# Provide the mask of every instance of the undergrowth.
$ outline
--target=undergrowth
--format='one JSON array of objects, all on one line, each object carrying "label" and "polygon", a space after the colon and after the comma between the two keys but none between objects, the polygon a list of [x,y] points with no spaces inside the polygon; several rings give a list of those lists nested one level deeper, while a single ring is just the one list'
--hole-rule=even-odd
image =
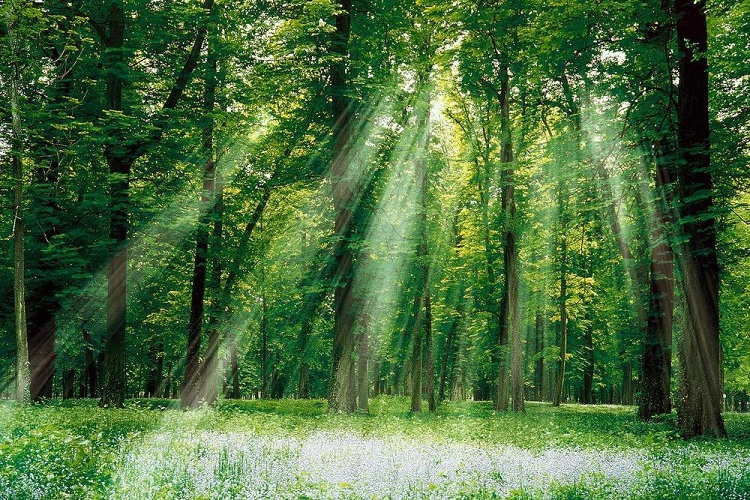
[{"label": "undergrowth", "polygon": [[505,498],[750,498],[750,415],[726,414],[729,440],[680,440],[671,415],[649,424],[636,420],[634,407],[565,405],[556,409],[547,404],[529,402],[524,414],[495,413],[487,402],[443,403],[436,414],[408,412],[407,399],[381,396],[372,401],[370,414],[328,415],[324,400],[222,401],[214,407],[184,412],[171,400],[130,400],[125,409],[100,409],[93,400],[54,401],[21,408],[10,402],[0,402],[0,499],[42,498]]}]

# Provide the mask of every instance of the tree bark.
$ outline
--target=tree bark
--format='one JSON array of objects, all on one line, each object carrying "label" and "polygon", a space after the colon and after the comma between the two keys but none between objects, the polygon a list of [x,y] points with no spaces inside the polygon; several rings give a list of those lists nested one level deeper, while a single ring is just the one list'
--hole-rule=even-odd
[{"label": "tree bark", "polygon": [[97,398],[97,369],[94,356],[93,345],[93,340],[90,333],[87,329],[83,329],[83,335],[85,354],[85,365],[86,379],[88,386],[88,393],[90,398]]},{"label": "tree bark", "polygon": [[583,335],[584,364],[583,369],[583,382],[581,403],[586,404],[594,404],[593,382],[594,378],[595,356],[592,331],[593,327],[591,319],[589,316],[590,312],[590,306],[586,307],[586,324],[584,328]]},{"label": "tree bark", "polygon": [[535,317],[535,352],[536,358],[534,374],[534,381],[536,396],[537,400],[542,401],[545,399],[544,384],[544,359],[543,355],[544,351],[544,320],[541,309],[537,309]]},{"label": "tree bark", "polygon": [[[368,372],[370,349],[369,351],[370,317],[366,310],[366,304],[360,304],[359,325],[359,332],[357,338],[357,351],[358,355],[357,362],[357,409],[363,412],[369,413],[369,379]],[[363,255],[363,260],[366,260],[369,256]]]},{"label": "tree bark", "polygon": [[[205,298],[209,257],[209,239],[215,244],[219,241],[210,237],[209,227],[216,214],[217,198],[216,180],[217,176],[214,145],[214,122],[213,115],[216,97],[217,73],[217,62],[213,47],[209,43],[206,70],[206,78],[203,101],[203,110],[206,122],[202,132],[202,149],[205,156],[205,163],[203,171],[203,187],[201,197],[201,214],[196,231],[196,242],[192,281],[190,313],[188,327],[185,376],[181,397],[181,404],[183,408],[197,407],[202,401],[212,404],[217,399],[218,385],[217,371],[218,329],[213,325],[203,367],[200,362],[201,340],[205,306],[206,302]],[[217,277],[214,272],[213,279]]]},{"label": "tree bark", "polygon": [[568,319],[567,314],[567,241],[564,234],[561,239],[560,262],[560,288],[559,303],[560,325],[560,353],[559,353],[557,374],[555,380],[555,386],[552,398],[552,402],[553,406],[559,406],[562,400],[567,352],[567,323]]},{"label": "tree bark", "polygon": [[436,402],[434,385],[435,373],[435,367],[433,347],[432,322],[431,295],[428,282],[425,299],[425,348],[426,352],[425,369],[425,390],[428,402],[428,411],[434,413],[437,407]]},{"label": "tree bark", "polygon": [[503,388],[509,382],[505,379],[507,371],[504,367],[507,362],[507,345],[510,340],[511,390],[512,407],[514,412],[524,411],[522,347],[520,327],[520,310],[518,292],[518,270],[517,221],[515,194],[514,158],[513,154],[510,115],[510,83],[507,62],[504,63],[501,75],[499,98],[501,111],[501,192],[503,212],[503,234],[502,238],[505,280],[505,285],[502,298],[500,348],[500,369],[497,382],[497,410],[507,409],[507,401]]},{"label": "tree bark", "polygon": [[261,398],[269,398],[269,387],[268,352],[268,313],[267,298],[264,291],[261,296],[261,310],[260,333],[260,356],[261,378]]},{"label": "tree bark", "polygon": [[722,415],[722,397],[719,332],[719,269],[717,256],[710,149],[707,47],[707,30],[704,0],[674,0],[674,10],[677,20],[678,47],[681,55],[678,70],[678,143],[682,161],[677,169],[677,180],[679,188],[681,237],[679,260],[682,273],[682,289],[685,303],[683,335],[680,350],[682,373],[680,387],[680,403],[678,407],[678,422],[684,436],[708,435],[718,437],[727,436]]},{"label": "tree bark", "polygon": [[642,365],[643,381],[639,407],[639,417],[644,420],[650,420],[654,415],[671,413],[671,355],[674,297],[673,253],[665,227],[669,220],[668,212],[671,205],[671,181],[670,169],[661,146],[657,145],[655,184],[656,198],[654,220],[652,224],[652,243],[650,269],[650,294],[648,319]]},{"label": "tree bark", "polygon": [[208,259],[211,265],[210,273],[207,279],[207,290],[209,294],[208,309],[208,343],[205,356],[204,368],[200,373],[203,396],[208,404],[214,404],[218,398],[220,385],[219,363],[220,334],[218,312],[219,300],[218,295],[221,290],[222,261],[221,256],[223,225],[223,183],[218,167],[215,134],[215,120],[213,115],[215,108],[218,79],[218,65],[216,51],[207,40],[208,48],[204,102],[204,111],[206,115],[206,126],[203,132],[203,150],[206,157],[206,173],[212,172],[213,182],[212,203],[209,217],[212,223],[212,230],[209,239],[209,252]]},{"label": "tree bark", "polygon": [[[106,407],[123,407],[126,395],[125,350],[127,253],[125,244],[129,228],[128,216],[129,212],[129,179],[132,162],[125,159],[119,150],[124,139],[125,131],[116,126],[117,130],[106,145],[104,155],[109,167],[110,179],[110,221],[109,236],[113,246],[108,266],[106,315],[107,319],[107,336],[104,352],[103,380],[100,405]],[[106,50],[105,54],[107,71],[106,76],[106,89],[107,109],[114,112],[121,112],[124,82],[122,75],[126,64],[123,52],[125,29],[125,15],[122,1],[113,1],[109,10],[107,25],[109,33],[105,41]]]},{"label": "tree bark", "polygon": [[418,240],[416,254],[416,296],[418,301],[412,334],[413,342],[412,365],[411,412],[422,412],[423,359],[425,348],[429,350],[427,354],[428,363],[433,365],[427,369],[433,371],[425,376],[431,380],[427,384],[432,393],[432,403],[434,407],[434,362],[432,356],[430,293],[430,259],[427,220],[427,198],[429,189],[428,166],[427,156],[428,152],[427,143],[430,132],[429,117],[431,102],[431,90],[428,83],[430,68],[426,67],[420,70],[417,80],[415,100],[416,130],[417,138],[414,149],[414,165],[416,192],[417,227],[416,231]]},{"label": "tree bark", "polygon": [[[438,393],[438,401],[443,401],[446,397],[446,384],[448,380],[448,372],[452,367],[452,362],[455,357],[455,339],[458,328],[459,320],[456,316],[451,320],[451,325],[446,336],[445,345],[444,345],[441,359],[440,374]],[[448,387],[449,391],[452,388]]]},{"label": "tree bark", "polygon": [[335,216],[334,231],[338,250],[334,256],[336,263],[334,301],[334,329],[331,374],[329,385],[328,411],[349,413],[355,410],[357,402],[351,402],[350,395],[356,382],[350,378],[353,371],[354,327],[353,269],[354,251],[351,244],[355,188],[351,166],[352,114],[351,103],[347,93],[347,66],[351,26],[352,0],[340,0],[340,12],[336,15],[336,28],[332,38],[332,52],[339,58],[331,64],[330,88],[332,100],[333,136],[333,161],[331,169],[331,180]]},{"label": "tree bark", "polygon": [[[185,373],[181,394],[181,404],[183,408],[193,408],[199,405],[203,397],[200,382],[200,369],[201,334],[205,299],[206,271],[208,259],[208,215],[202,215],[197,230],[192,280],[190,313],[188,327]],[[204,174],[202,204],[207,205],[213,198],[206,193],[213,193],[213,180],[214,172],[212,159],[208,159]]]},{"label": "tree bark", "polygon": [[13,5],[7,10],[6,23],[11,51],[11,67],[10,88],[12,124],[11,133],[11,147],[13,183],[13,236],[14,268],[13,275],[15,332],[16,342],[16,385],[15,400],[22,404],[28,404],[31,399],[30,385],[31,379],[29,360],[29,346],[27,328],[25,286],[25,228],[23,208],[23,170],[22,151],[23,147],[20,94],[21,76],[21,50],[18,32],[22,14],[18,5]]}]

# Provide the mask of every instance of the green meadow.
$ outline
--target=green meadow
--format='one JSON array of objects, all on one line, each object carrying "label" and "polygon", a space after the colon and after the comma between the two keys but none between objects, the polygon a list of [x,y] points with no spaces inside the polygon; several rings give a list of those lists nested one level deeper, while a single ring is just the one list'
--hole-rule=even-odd
[{"label": "green meadow", "polygon": [[750,414],[726,413],[728,440],[680,439],[671,415],[649,424],[638,421],[634,407],[565,405],[557,409],[546,403],[528,403],[525,414],[495,413],[488,402],[443,403],[436,414],[411,414],[407,398],[380,397],[373,400],[370,414],[330,415],[322,400],[230,401],[192,411],[181,411],[172,400],[129,400],[125,409],[100,409],[93,400],[54,402],[22,408],[6,401],[0,407],[0,499],[106,499],[387,498],[686,498],[750,498]]}]

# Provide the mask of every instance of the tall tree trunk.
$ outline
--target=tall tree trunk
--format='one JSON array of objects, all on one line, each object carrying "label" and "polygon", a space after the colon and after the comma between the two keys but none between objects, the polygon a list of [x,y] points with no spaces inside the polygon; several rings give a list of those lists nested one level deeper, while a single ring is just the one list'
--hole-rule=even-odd
[{"label": "tall tree trunk", "polygon": [[[507,365],[504,361],[505,355],[502,351],[503,346],[507,345],[507,334],[502,316],[505,306],[503,301],[497,302],[497,279],[496,272],[497,254],[491,240],[491,224],[489,214],[490,171],[489,158],[486,154],[484,157],[482,173],[477,173],[478,184],[481,208],[482,232],[484,243],[485,264],[487,277],[487,289],[486,294],[487,306],[490,316],[487,321],[487,327],[489,332],[496,332],[497,338],[493,339],[496,344],[490,351],[491,365],[498,365],[498,373],[493,394],[496,410],[507,410]],[[490,398],[490,388],[491,382],[487,380],[477,380],[477,386],[475,390],[475,399],[486,400]],[[478,161],[474,162],[478,171],[479,169]]]},{"label": "tall tree trunk", "polygon": [[349,395],[355,383],[350,377],[354,344],[354,325],[353,270],[354,250],[351,244],[355,188],[351,164],[352,116],[351,102],[347,95],[347,77],[352,8],[352,0],[340,0],[340,12],[336,15],[336,29],[332,37],[332,51],[339,58],[331,64],[330,86],[332,95],[333,141],[333,163],[331,169],[331,179],[335,217],[334,232],[337,241],[335,281],[334,302],[334,331],[331,373],[328,399],[329,411],[349,413],[355,410]]},{"label": "tall tree trunk", "polygon": [[[441,361],[439,386],[438,391],[438,401],[443,401],[446,397],[446,384],[449,378],[448,372],[453,369],[452,363],[455,359],[455,338],[457,333],[459,322],[459,317],[454,317],[448,331],[443,349]],[[452,389],[449,385],[448,390]]]},{"label": "tall tree trunk", "polygon": [[562,400],[567,352],[567,323],[568,319],[567,314],[567,240],[565,235],[562,235],[561,241],[560,260],[560,288],[559,303],[560,325],[560,351],[558,361],[558,366],[554,390],[552,397],[552,402],[553,406],[559,406]]},{"label": "tall tree trunk", "polygon": [[425,390],[428,402],[428,412],[436,412],[435,383],[435,367],[432,328],[432,315],[430,291],[428,282],[425,299],[425,348],[426,352],[425,369]]},{"label": "tall tree trunk", "polygon": [[[422,378],[423,356],[424,352],[422,331],[423,327],[424,284],[423,277],[418,277],[419,281],[412,309],[411,329],[412,347],[412,353],[406,364],[406,376],[404,380],[404,394],[411,394],[410,412],[422,412]],[[411,379],[407,374],[411,373]]]},{"label": "tall tree trunk", "polygon": [[359,321],[360,325],[360,330],[358,336],[357,351],[358,355],[357,364],[357,409],[364,412],[369,412],[369,378],[368,374],[369,358],[369,345],[370,325],[369,316],[365,310],[361,309]]},{"label": "tall tree trunk", "polygon": [[264,291],[261,297],[261,310],[260,333],[260,356],[261,378],[261,398],[269,398],[269,387],[268,352],[268,313],[267,298]]},{"label": "tall tree trunk", "polygon": [[373,369],[373,396],[376,397],[382,394],[386,393],[382,383],[382,368],[386,363],[379,360],[375,358]]},{"label": "tall tree trunk", "polygon": [[587,304],[585,323],[583,334],[584,365],[583,368],[583,382],[581,402],[584,404],[594,404],[594,397],[593,386],[595,362],[595,355],[592,330],[593,328],[592,320],[589,316],[591,307]]},{"label": "tall tree trunk", "polygon": [[671,412],[671,356],[674,291],[673,253],[665,227],[670,219],[668,215],[671,204],[671,183],[670,168],[662,145],[657,145],[656,162],[655,188],[657,200],[652,230],[652,242],[650,272],[650,295],[648,320],[642,365],[643,381],[639,407],[639,417],[644,420],[650,420],[652,416]]},{"label": "tall tree trunk", "polygon": [[75,369],[69,368],[70,369],[64,370],[64,374],[62,382],[62,399],[71,399],[74,397],[75,387]]},{"label": "tall tree trunk", "polygon": [[83,331],[83,335],[85,355],[85,366],[86,378],[88,386],[89,396],[91,398],[97,398],[97,368],[94,355],[93,346],[93,340],[89,331],[84,328]]},{"label": "tall tree trunk", "polygon": [[157,346],[156,358],[156,362],[155,377],[156,381],[155,390],[152,397],[161,397],[163,389],[164,381],[164,358],[165,354],[164,349],[164,344],[160,342]]},{"label": "tall tree trunk", "polygon": [[[105,157],[109,167],[110,179],[110,217],[109,236],[113,246],[108,266],[106,315],[107,319],[107,335],[104,352],[103,380],[100,405],[107,407],[123,407],[126,394],[125,352],[127,255],[126,242],[129,227],[129,179],[132,162],[127,160],[119,150],[125,139],[125,132],[117,123],[116,130],[105,147]],[[123,77],[125,62],[123,50],[125,29],[125,16],[122,1],[112,1],[108,16],[107,25],[109,33],[106,39],[106,91],[107,109],[116,113],[122,111],[124,81]]]},{"label": "tall tree trunk", "polygon": [[[60,16],[55,19],[58,38],[50,37],[45,52],[55,69],[54,86],[50,91],[52,98],[48,108],[49,118],[39,125],[41,142],[35,149],[37,166],[34,182],[42,197],[32,201],[37,208],[34,218],[37,229],[35,240],[38,248],[48,246],[53,239],[62,234],[67,214],[53,194],[58,184],[61,166],[65,154],[62,150],[73,142],[59,131],[69,125],[69,119],[74,113],[71,96],[73,89],[73,70],[76,66],[75,57],[65,57],[63,53],[71,51],[70,43],[76,51],[82,49],[79,41],[71,41],[77,37],[73,34],[75,14],[64,7]],[[27,291],[28,302],[27,315],[32,400],[52,397],[52,388],[55,370],[56,316],[61,306],[58,296],[61,284],[54,276],[61,272],[60,263],[42,258],[37,260],[34,266],[38,271]],[[65,44],[63,50],[57,46],[61,41]]]},{"label": "tall tree trunk", "polygon": [[239,379],[238,360],[238,351],[236,342],[232,342],[230,345],[230,368],[231,390],[230,397],[234,399],[239,399],[240,397]]},{"label": "tall tree trunk", "polygon": [[536,360],[534,374],[534,381],[536,396],[537,400],[542,401],[545,399],[544,383],[544,359],[543,355],[544,351],[544,320],[541,309],[537,309],[535,317],[535,350]]},{"label": "tall tree trunk", "polygon": [[204,366],[200,373],[200,383],[204,399],[209,404],[215,403],[218,397],[220,383],[218,353],[220,345],[220,334],[217,309],[221,283],[222,264],[221,257],[221,240],[223,229],[223,187],[220,174],[216,165],[217,157],[215,141],[215,120],[213,116],[215,106],[218,77],[216,48],[208,41],[208,51],[206,69],[206,78],[204,98],[204,111],[206,115],[206,125],[203,131],[203,151],[206,157],[206,176],[210,172],[213,178],[210,195],[212,200],[209,218],[213,225],[209,241],[209,261],[211,265],[210,275],[207,279],[207,285],[210,296],[208,304],[208,344],[206,349]]},{"label": "tall tree trunk", "polygon": [[[431,101],[431,90],[428,84],[430,67],[426,67],[420,70],[417,80],[415,100],[416,129],[417,137],[415,144],[414,157],[417,221],[417,235],[418,241],[416,255],[416,296],[418,300],[418,307],[414,321],[413,335],[411,412],[422,412],[423,359],[425,347],[431,351],[427,353],[429,363],[435,365],[432,359],[431,314],[429,301],[430,287],[430,258],[427,222],[427,199],[429,188],[427,149],[428,138],[430,133],[429,120]],[[434,405],[434,381],[430,381],[432,388],[432,397]],[[432,374],[427,375],[430,379],[434,378],[434,366],[431,366]],[[428,329],[430,338],[427,343]]]},{"label": "tall tree trunk", "polygon": [[498,398],[496,402],[497,409],[502,410],[507,409],[507,400],[503,395],[505,391],[501,388],[507,385],[507,370],[503,369],[507,362],[507,345],[510,340],[511,392],[512,407],[515,412],[524,411],[522,347],[520,327],[520,310],[518,292],[518,268],[517,225],[514,178],[513,155],[510,115],[510,89],[507,61],[502,67],[499,97],[501,112],[501,190],[503,213],[503,237],[502,235],[505,281],[502,301],[503,307],[501,311],[500,362],[501,369],[498,374],[497,387]]},{"label": "tall tree trunk", "polygon": [[[633,362],[629,359],[625,359],[622,364],[622,386],[621,403],[624,405],[633,405],[635,401],[634,396],[635,388],[633,372]],[[628,354],[623,352],[623,358],[627,358]]]},{"label": "tall tree trunk", "polygon": [[674,10],[677,20],[678,47],[681,55],[678,70],[678,142],[682,161],[677,169],[677,181],[679,186],[681,237],[679,260],[682,273],[682,286],[685,305],[684,312],[684,327],[680,350],[682,372],[678,413],[679,426],[686,438],[698,435],[727,436],[722,415],[722,397],[719,332],[719,270],[717,257],[710,150],[706,14],[704,0],[674,0]]},{"label": "tall tree trunk", "polygon": [[53,392],[53,383],[55,371],[55,339],[56,323],[55,308],[53,304],[45,303],[46,309],[37,309],[27,316],[27,321],[29,328],[27,333],[28,343],[28,354],[30,369],[30,379],[31,399],[35,401],[52,398]]},{"label": "tall tree trunk", "polygon": [[301,399],[308,399],[310,396],[310,364],[307,360],[307,347],[308,341],[312,332],[312,314],[303,314],[302,323],[300,329],[299,339],[297,343],[300,357],[299,366],[299,379],[297,382],[297,397]]},{"label": "tall tree trunk", "polygon": [[214,344],[208,346],[204,367],[200,366],[201,337],[205,304],[206,279],[208,263],[209,228],[216,209],[216,170],[214,144],[214,123],[213,114],[216,96],[217,62],[213,48],[209,45],[208,49],[209,53],[206,69],[206,80],[203,107],[206,123],[203,130],[202,147],[206,159],[203,174],[203,191],[201,195],[202,212],[196,232],[195,254],[193,271],[190,314],[188,328],[185,377],[182,390],[181,401],[183,408],[197,406],[202,399],[211,404],[216,400],[218,387],[217,369],[218,329],[214,328],[211,338]]},{"label": "tall tree trunk", "polygon": [[13,188],[13,238],[14,260],[14,310],[16,345],[16,388],[15,399],[22,404],[28,404],[31,399],[30,385],[31,379],[29,360],[29,346],[27,333],[25,287],[25,232],[23,208],[23,194],[22,129],[20,99],[21,69],[21,50],[18,32],[20,28],[21,17],[20,6],[14,4],[7,10],[6,23],[11,52],[11,71],[10,86],[12,123],[11,138],[12,171],[14,179]]},{"label": "tall tree trunk", "polygon": [[420,307],[417,313],[418,317],[414,324],[413,333],[413,347],[411,359],[411,395],[410,412],[422,412],[422,369],[423,353],[422,318],[422,308]]},{"label": "tall tree trunk", "polygon": [[[201,339],[204,312],[207,266],[210,216],[209,207],[214,197],[214,185],[215,167],[212,152],[208,156],[205,166],[201,199],[203,213],[196,232],[196,241],[193,268],[190,313],[188,327],[185,373],[181,395],[181,404],[183,408],[193,408],[199,405],[204,396],[203,391],[200,361]],[[212,138],[207,140],[204,136],[204,148],[212,142]],[[211,144],[207,146],[212,149]]]}]

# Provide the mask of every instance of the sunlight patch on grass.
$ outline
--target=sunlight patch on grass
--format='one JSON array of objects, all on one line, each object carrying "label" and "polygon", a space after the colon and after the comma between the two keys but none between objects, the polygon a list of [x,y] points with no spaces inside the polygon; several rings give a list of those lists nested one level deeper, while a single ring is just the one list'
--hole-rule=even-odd
[{"label": "sunlight patch on grass", "polygon": [[430,498],[456,498],[470,493],[486,492],[503,497],[515,490],[542,491],[550,484],[572,484],[593,476],[620,483],[632,481],[642,469],[646,454],[643,450],[620,453],[575,449],[551,449],[533,452],[510,446],[481,446],[463,443],[434,443],[427,441],[364,437],[354,434],[319,432],[300,438],[280,438],[241,433],[200,432],[190,434],[160,433],[146,439],[126,453],[115,481],[117,497],[126,498],[220,498],[270,498],[318,498],[402,498],[429,493]]}]

